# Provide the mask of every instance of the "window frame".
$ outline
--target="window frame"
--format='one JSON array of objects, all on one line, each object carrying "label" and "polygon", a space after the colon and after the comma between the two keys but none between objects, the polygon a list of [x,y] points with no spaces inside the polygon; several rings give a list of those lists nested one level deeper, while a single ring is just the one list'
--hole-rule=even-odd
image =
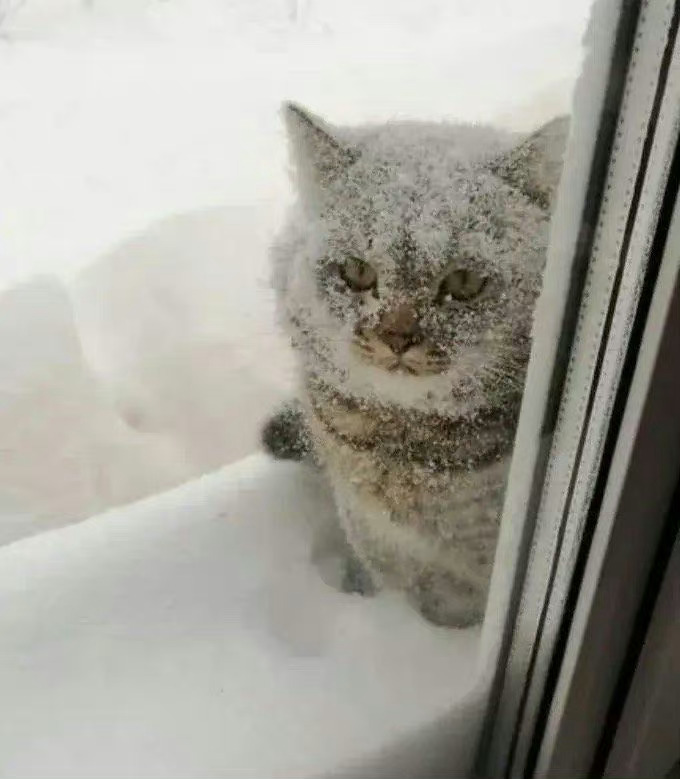
[{"label": "window frame", "polygon": [[[669,230],[677,196],[680,56],[677,42],[679,3],[598,0],[593,8],[590,51],[574,98],[574,120],[554,217],[542,298],[537,309],[537,328],[505,505],[483,647],[496,664],[487,717],[476,764],[477,774],[492,776],[594,775],[614,691],[680,465],[673,446],[664,445],[664,468],[659,477],[659,499],[640,517],[615,504],[615,497],[648,485],[630,458],[639,445],[648,456],[660,415],[680,414],[680,407],[659,401],[656,389],[676,380],[653,372],[657,367],[673,371],[673,360],[660,358],[664,334],[674,323],[669,307],[678,262],[671,254],[678,230]],[[632,547],[626,566],[608,570],[610,590],[602,578],[604,559],[626,541],[633,526],[646,542]],[[602,638],[618,626],[620,651],[615,659],[603,651]],[[624,573],[635,572],[635,585],[623,599],[614,587]],[[588,699],[588,717],[582,710],[588,680],[600,683]],[[588,125],[584,115],[595,110],[598,121]],[[558,297],[569,273],[568,294]],[[670,436],[674,424],[660,427]],[[582,628],[588,614],[590,634]]]},{"label": "window frame", "polygon": [[[670,229],[661,229],[666,235],[660,269],[647,306],[648,315],[627,400],[620,424],[598,515],[580,577],[572,586],[578,589],[562,644],[554,689],[546,714],[541,744],[537,744],[536,776],[603,775],[616,735],[640,654],[649,633],[651,614],[662,586],[668,588],[669,558],[680,527],[680,340],[680,202],[678,194],[680,143],[677,148],[673,186],[673,214]],[[654,769],[649,768],[636,775],[654,775]]]}]

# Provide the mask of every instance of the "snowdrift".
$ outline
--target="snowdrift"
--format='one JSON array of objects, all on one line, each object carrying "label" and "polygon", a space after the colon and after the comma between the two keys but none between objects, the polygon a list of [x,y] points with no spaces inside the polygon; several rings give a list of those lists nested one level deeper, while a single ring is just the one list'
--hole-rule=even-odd
[{"label": "snowdrift", "polygon": [[467,765],[473,738],[478,632],[445,630],[429,625],[395,593],[366,598],[337,591],[339,542],[331,500],[317,474],[299,465],[275,463],[258,454],[215,474],[120,510],[0,548],[0,683],[6,715],[0,723],[0,777],[120,777],[388,775],[444,775],[446,765]]}]

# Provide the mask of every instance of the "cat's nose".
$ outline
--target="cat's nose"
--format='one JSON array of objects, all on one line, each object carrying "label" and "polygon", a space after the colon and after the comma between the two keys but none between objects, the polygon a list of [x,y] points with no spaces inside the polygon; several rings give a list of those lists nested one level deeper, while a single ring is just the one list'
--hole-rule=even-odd
[{"label": "cat's nose", "polygon": [[388,310],[382,314],[376,331],[382,341],[388,345],[393,352],[401,354],[422,341],[421,331],[418,316],[416,310],[408,304],[400,304]]}]

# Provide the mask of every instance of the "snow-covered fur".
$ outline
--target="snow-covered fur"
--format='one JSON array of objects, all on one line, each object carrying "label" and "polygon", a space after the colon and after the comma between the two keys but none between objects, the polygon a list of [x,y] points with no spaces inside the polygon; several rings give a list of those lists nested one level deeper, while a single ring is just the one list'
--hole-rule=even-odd
[{"label": "snow-covered fur", "polygon": [[397,587],[407,592],[426,616],[439,624],[462,626],[481,620],[497,537],[500,510],[530,346],[533,307],[540,287],[547,242],[550,204],[559,176],[568,120],[557,118],[526,139],[483,126],[405,122],[355,128],[333,128],[295,104],[284,106],[299,201],[273,250],[274,278],[282,315],[300,357],[303,406],[315,453],[329,476],[347,538],[375,586]]}]

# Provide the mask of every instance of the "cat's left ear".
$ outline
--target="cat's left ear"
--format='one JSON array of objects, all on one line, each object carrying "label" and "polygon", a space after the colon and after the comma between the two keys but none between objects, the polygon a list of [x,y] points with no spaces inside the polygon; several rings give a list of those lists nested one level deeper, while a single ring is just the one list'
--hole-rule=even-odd
[{"label": "cat's left ear", "polygon": [[330,183],[345,169],[357,159],[359,153],[349,147],[336,137],[332,129],[323,121],[295,103],[284,103],[282,111],[288,132],[292,159],[298,178],[298,184],[302,194],[310,190],[322,190]]},{"label": "cat's left ear", "polygon": [[563,165],[563,158],[569,130],[569,117],[563,116],[554,119],[532,134],[516,147],[496,162],[492,167],[494,173],[522,192],[544,209],[550,208],[560,179]]}]

